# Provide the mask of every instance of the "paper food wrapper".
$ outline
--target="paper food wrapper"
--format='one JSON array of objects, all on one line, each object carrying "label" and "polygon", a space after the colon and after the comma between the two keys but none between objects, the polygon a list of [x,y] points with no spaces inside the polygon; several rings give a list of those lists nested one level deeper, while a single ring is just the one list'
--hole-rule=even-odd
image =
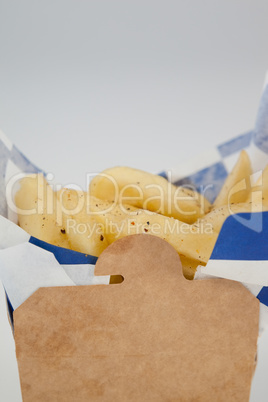
[{"label": "paper food wrapper", "polygon": [[[0,276],[6,292],[10,317],[14,332],[23,396],[24,400],[48,400],[73,401],[79,394],[79,400],[145,400],[172,400],[193,400],[200,397],[202,401],[211,400],[212,393],[215,400],[248,400],[258,334],[266,327],[268,298],[268,256],[266,242],[268,231],[268,212],[229,217],[224,224],[207,267],[198,268],[195,281],[188,281],[178,275],[179,257],[167,243],[152,236],[130,236],[115,243],[102,253],[100,258],[53,246],[29,235],[16,225],[16,214],[9,209],[6,197],[6,187],[15,175],[42,171],[34,165],[0,131]],[[236,161],[241,150],[245,149],[249,154],[256,175],[268,164],[268,86],[265,85],[257,117],[255,129],[216,147],[206,154],[198,156],[191,162],[160,174],[171,178],[173,183],[194,185],[198,189],[208,185],[207,198],[213,202]],[[84,286],[89,285],[107,285],[112,274],[124,276],[123,284],[104,286]],[[232,236],[235,230],[237,246],[233,247]]]}]

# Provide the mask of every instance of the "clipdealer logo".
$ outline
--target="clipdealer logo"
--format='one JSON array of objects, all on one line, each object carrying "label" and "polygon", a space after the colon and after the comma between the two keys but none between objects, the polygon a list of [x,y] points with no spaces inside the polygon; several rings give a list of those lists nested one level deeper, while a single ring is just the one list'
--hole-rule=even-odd
[{"label": "clipdealer logo", "polygon": [[[96,215],[111,212],[116,206],[120,206],[123,212],[126,212],[125,204],[132,205],[145,210],[152,210],[157,213],[164,214],[171,217],[173,212],[186,216],[184,217],[195,216],[197,213],[203,215],[206,209],[205,202],[205,192],[212,186],[201,187],[197,193],[195,186],[189,185],[175,186],[170,182],[172,174],[169,174],[169,180],[165,180],[163,185],[156,184],[147,184],[143,186],[139,183],[127,184],[121,187],[117,183],[113,176],[103,173],[88,173],[86,176],[86,188],[89,188],[89,184],[92,178],[97,175],[105,179],[109,182],[109,193],[107,199],[108,203],[100,209],[91,209],[91,201],[89,192],[85,192],[81,187],[73,183],[68,184],[63,188],[61,185],[53,183],[54,175],[50,173],[46,175],[45,179],[48,183],[44,183],[44,177],[40,174],[36,174],[28,175],[20,173],[12,177],[8,182],[6,186],[6,197],[9,209],[22,215],[27,215],[40,214],[44,212],[51,214],[58,212],[57,221],[61,221],[60,215],[61,211],[65,214],[79,214],[85,207],[87,215]],[[31,189],[32,193],[36,196],[36,201],[32,208],[23,208],[17,205],[14,200],[16,192],[19,190],[21,180],[26,176],[33,179],[34,185],[37,187]],[[77,198],[76,204],[70,208],[63,202],[64,192],[70,189],[77,194],[73,198]],[[84,197],[80,197],[81,193],[83,193]]]},{"label": "clipdealer logo", "polygon": [[[84,191],[81,187],[72,183],[63,188],[60,184],[53,184],[54,175],[50,172],[46,177],[47,183],[41,174],[26,175],[21,173],[13,176],[6,184],[6,196],[8,207],[12,212],[24,216],[39,214],[46,214],[54,217],[58,226],[62,225],[64,219],[69,218],[69,230],[80,232],[85,231],[92,232],[88,222],[76,222],[75,218],[82,212],[89,217],[108,215],[113,221],[114,214],[125,214],[126,223],[109,223],[115,226],[119,237],[122,233],[136,233],[138,230],[157,235],[162,229],[162,233],[184,233],[191,230],[191,233],[208,233],[214,229],[211,224],[209,229],[208,222],[202,222],[202,218],[198,220],[196,225],[194,217],[197,211],[197,205],[201,215],[206,216],[204,201],[206,193],[213,185],[209,185],[200,189],[202,198],[193,186],[181,186],[174,189],[175,186],[170,183],[172,177],[170,172],[165,190],[158,184],[141,185],[137,183],[130,184],[120,187],[113,176],[103,173],[97,175],[109,181],[112,197],[109,201],[101,201],[95,205],[89,193]],[[228,195],[228,201],[224,208],[227,216],[232,215],[241,224],[257,232],[262,231],[262,214],[253,217],[253,212],[263,212],[262,180],[258,179],[258,187],[252,184],[256,175],[262,176],[262,170],[250,177],[251,192],[251,200],[239,205],[232,201],[237,193],[249,190],[249,183],[244,179],[232,187]],[[163,222],[164,228],[157,222],[148,229],[144,223],[136,222],[133,226],[131,217],[137,215],[137,210],[141,209],[149,215],[156,212],[164,215],[166,210],[172,212],[172,208],[189,220],[193,214],[193,222],[184,226],[183,219],[177,219],[180,225],[174,220]],[[26,176],[32,178],[35,188],[30,188],[34,198],[30,208],[23,205],[16,205],[15,196],[20,186],[20,181]],[[64,196],[72,190],[72,197],[71,208],[64,200]],[[86,186],[88,189],[90,181],[97,174],[89,173],[86,177]],[[113,229],[106,223],[102,222],[95,226],[96,231],[100,224],[106,226],[107,231]],[[152,207],[154,212],[147,210]],[[124,229],[125,225],[128,229]]]}]

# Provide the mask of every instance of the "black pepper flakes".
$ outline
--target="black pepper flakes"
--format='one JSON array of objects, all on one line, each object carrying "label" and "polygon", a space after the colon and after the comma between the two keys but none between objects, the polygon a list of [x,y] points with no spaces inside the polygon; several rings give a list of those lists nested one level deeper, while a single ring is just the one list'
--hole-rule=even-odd
[{"label": "black pepper flakes", "polygon": [[66,233],[65,229],[61,229],[61,233],[64,234]]},{"label": "black pepper flakes", "polygon": [[100,235],[100,241],[103,241],[104,240],[104,236],[102,235]]}]

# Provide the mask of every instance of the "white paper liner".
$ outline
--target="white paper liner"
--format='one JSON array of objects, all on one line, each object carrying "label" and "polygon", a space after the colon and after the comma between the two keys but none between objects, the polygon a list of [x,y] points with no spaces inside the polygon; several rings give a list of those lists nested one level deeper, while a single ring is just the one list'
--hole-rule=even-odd
[{"label": "white paper liner", "polygon": [[74,286],[75,284],[69,277],[61,266],[57,261],[52,253],[46,251],[27,242],[2,250],[0,254],[0,275],[4,288],[8,295],[10,301],[14,310],[20,306],[24,301],[40,287],[67,286]]}]

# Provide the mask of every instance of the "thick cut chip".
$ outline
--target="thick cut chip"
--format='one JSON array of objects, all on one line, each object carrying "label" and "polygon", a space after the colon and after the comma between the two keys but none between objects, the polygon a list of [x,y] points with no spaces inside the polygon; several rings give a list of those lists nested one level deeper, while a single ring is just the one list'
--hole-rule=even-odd
[{"label": "thick cut chip", "polygon": [[42,174],[34,174],[27,176],[20,181],[20,188],[15,196],[15,202],[17,207],[18,219],[19,225],[27,232],[31,235],[39,239],[60,247],[69,248],[69,242],[66,235],[65,228],[60,224],[58,222],[57,198],[55,193]]},{"label": "thick cut chip", "polygon": [[248,196],[247,201],[248,202],[262,203],[265,209],[266,208],[268,207],[268,164],[263,171],[261,173],[258,179],[255,184],[254,184],[250,193]]},{"label": "thick cut chip", "polygon": [[90,194],[98,198],[121,204],[126,204],[159,213],[166,216],[173,217],[187,223],[192,223],[205,214],[210,209],[210,203],[202,195],[188,187],[177,187],[164,178],[160,176],[145,172],[141,170],[125,167],[115,167],[106,170],[94,178],[90,184]]},{"label": "thick cut chip", "polygon": [[57,193],[57,197],[60,203],[62,210],[62,218],[63,222],[69,242],[72,248],[77,251],[99,257],[101,253],[108,245],[107,239],[104,231],[104,227],[102,223],[98,218],[98,214],[93,214],[91,208],[103,208],[103,212],[109,207],[109,203],[106,203],[93,197],[89,197],[86,192],[69,189],[63,189]]},{"label": "thick cut chip", "polygon": [[144,235],[151,234],[161,238],[165,240],[175,248],[179,254],[202,263],[207,263],[212,251],[218,235],[212,231],[210,226],[202,225],[200,227],[196,224],[191,225],[173,218],[167,217],[147,210],[139,209],[134,209],[130,206],[121,206],[119,205],[108,213],[98,215],[105,228],[105,232],[109,244],[120,238],[130,235],[143,233]]},{"label": "thick cut chip", "polygon": [[236,164],[231,172],[226,179],[224,184],[221,190],[214,203],[213,208],[215,208],[233,203],[241,203],[246,201],[250,192],[250,175],[252,174],[252,170],[250,160],[246,151],[243,150],[240,154],[239,158]]}]

